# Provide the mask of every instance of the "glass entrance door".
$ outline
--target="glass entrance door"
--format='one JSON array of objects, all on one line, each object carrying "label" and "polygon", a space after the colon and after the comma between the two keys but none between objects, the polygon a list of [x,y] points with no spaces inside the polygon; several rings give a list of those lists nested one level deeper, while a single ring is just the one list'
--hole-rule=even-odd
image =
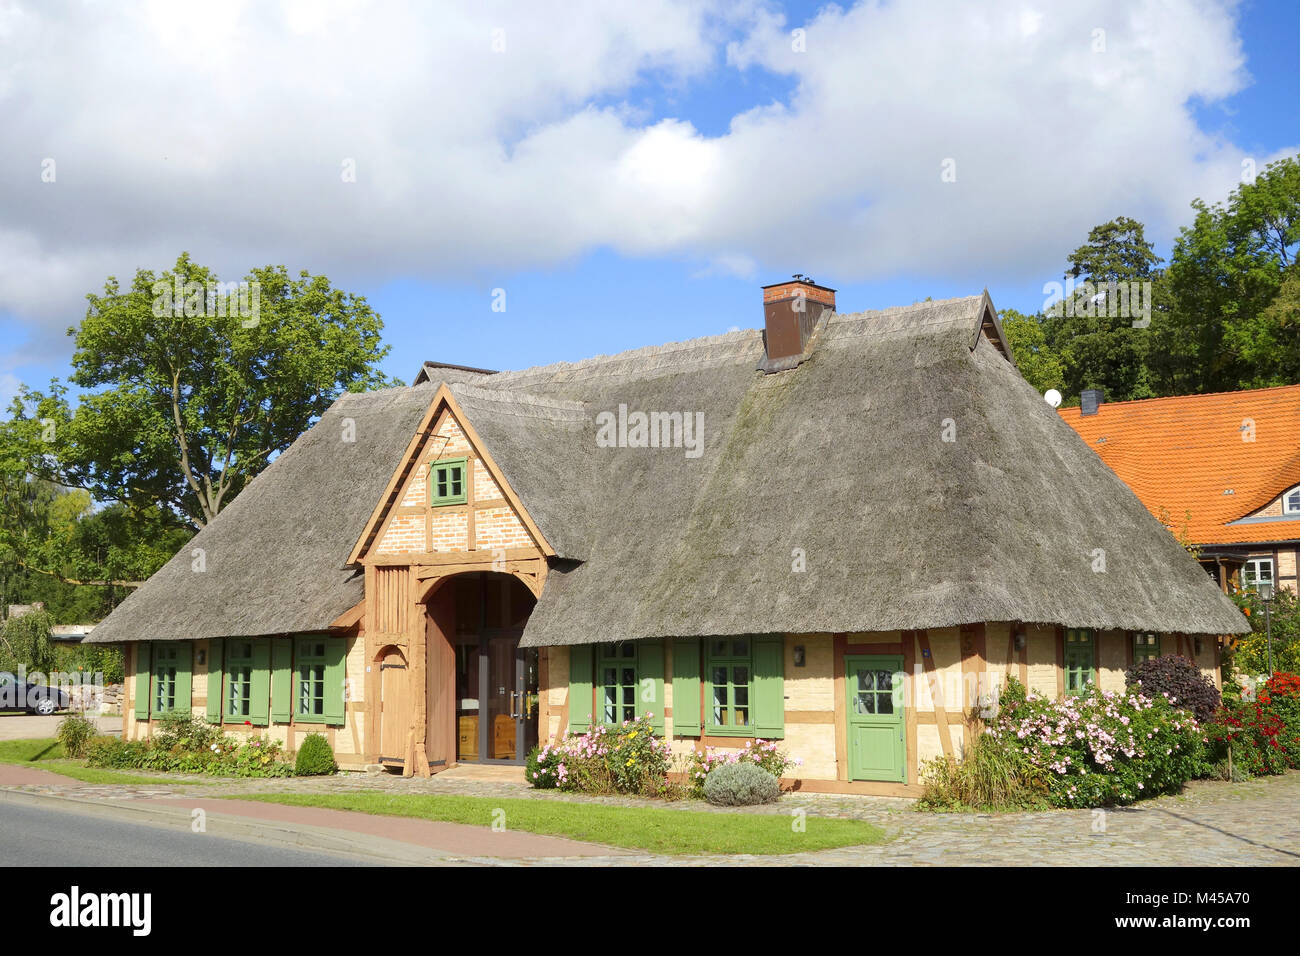
[{"label": "glass entrance door", "polygon": [[456,582],[454,640],[456,666],[457,762],[522,763],[529,750],[538,743],[539,691],[538,650],[518,646],[534,600],[522,583],[496,575],[475,575]]},{"label": "glass entrance door", "polygon": [[486,632],[457,645],[458,762],[499,762],[522,763],[527,753],[538,741],[539,696],[538,653],[536,649],[519,647],[520,630]]}]

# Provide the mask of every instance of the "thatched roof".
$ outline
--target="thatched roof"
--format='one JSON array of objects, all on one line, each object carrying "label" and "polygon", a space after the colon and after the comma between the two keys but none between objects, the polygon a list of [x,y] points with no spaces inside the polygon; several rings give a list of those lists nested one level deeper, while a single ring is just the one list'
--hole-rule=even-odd
[{"label": "thatched roof", "polygon": [[[674,636],[764,632],[853,632],[1010,620],[1071,626],[1211,634],[1247,632],[1250,626],[1198,565],[979,330],[998,328],[986,295],[876,312],[832,316],[818,334],[807,361],[789,372],[762,374],[762,333],[746,331],[570,363],[491,375],[437,369],[455,399],[558,557],[522,640],[532,646]],[[259,478],[190,547],[218,541],[225,583],[189,573],[189,547],[97,629],[92,641],[269,633],[323,627],[361,598],[360,583],[341,567],[434,392],[425,386],[346,398]],[[703,413],[703,454],[689,458],[681,448],[597,447],[595,417],[622,404],[630,411]],[[358,445],[341,455],[333,438],[344,413],[358,418]],[[796,548],[805,555],[806,571],[792,571]],[[360,414],[374,432],[364,447]]]}]

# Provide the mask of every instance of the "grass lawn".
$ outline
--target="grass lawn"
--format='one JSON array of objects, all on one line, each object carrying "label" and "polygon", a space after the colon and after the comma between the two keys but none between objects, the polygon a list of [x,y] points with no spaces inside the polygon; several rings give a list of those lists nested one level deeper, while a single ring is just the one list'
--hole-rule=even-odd
[{"label": "grass lawn", "polygon": [[85,783],[98,784],[166,783],[176,786],[192,785],[192,781],[177,780],[168,775],[128,772],[87,767],[84,760],[67,758],[62,745],[56,738],[0,741],[0,763],[23,765],[60,774]]},{"label": "grass lawn", "polygon": [[803,818],[804,832],[795,832],[791,815],[707,812],[650,808],[631,808],[549,799],[503,799],[449,795],[394,794],[374,791],[342,794],[299,793],[231,795],[228,799],[243,799],[288,805],[317,807],[484,826],[491,825],[493,810],[504,809],[507,828],[663,854],[781,854],[885,842],[885,832],[867,822],[809,816]]}]

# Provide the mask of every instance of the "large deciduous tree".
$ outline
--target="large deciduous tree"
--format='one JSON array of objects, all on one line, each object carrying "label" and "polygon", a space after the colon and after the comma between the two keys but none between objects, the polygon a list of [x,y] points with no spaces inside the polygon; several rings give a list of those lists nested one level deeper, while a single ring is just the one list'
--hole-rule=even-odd
[{"label": "large deciduous tree", "polygon": [[61,391],[29,396],[55,418],[55,438],[51,449],[61,483],[89,490],[97,500],[158,504],[173,510],[196,529],[208,524],[273,457],[288,447],[345,390],[363,390],[390,384],[376,367],[388,349],[381,344],[382,321],[363,298],[333,288],[326,277],[303,273],[292,278],[283,266],[253,269],[240,285],[223,282],[183,253],[171,270],[158,274],[140,269],[126,288],[110,277],[101,294],[88,295],[89,309],[79,328],[68,331],[77,338],[70,382],[84,391],[74,411]]}]

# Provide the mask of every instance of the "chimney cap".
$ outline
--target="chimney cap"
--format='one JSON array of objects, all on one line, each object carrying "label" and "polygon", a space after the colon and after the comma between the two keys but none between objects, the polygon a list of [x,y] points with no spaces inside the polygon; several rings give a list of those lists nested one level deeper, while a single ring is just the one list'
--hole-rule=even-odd
[{"label": "chimney cap", "polygon": [[764,290],[771,289],[798,284],[809,286],[829,292],[835,292],[836,290],[825,286],[819,285],[810,277],[799,274],[794,274],[791,279],[776,283],[760,286]]}]

